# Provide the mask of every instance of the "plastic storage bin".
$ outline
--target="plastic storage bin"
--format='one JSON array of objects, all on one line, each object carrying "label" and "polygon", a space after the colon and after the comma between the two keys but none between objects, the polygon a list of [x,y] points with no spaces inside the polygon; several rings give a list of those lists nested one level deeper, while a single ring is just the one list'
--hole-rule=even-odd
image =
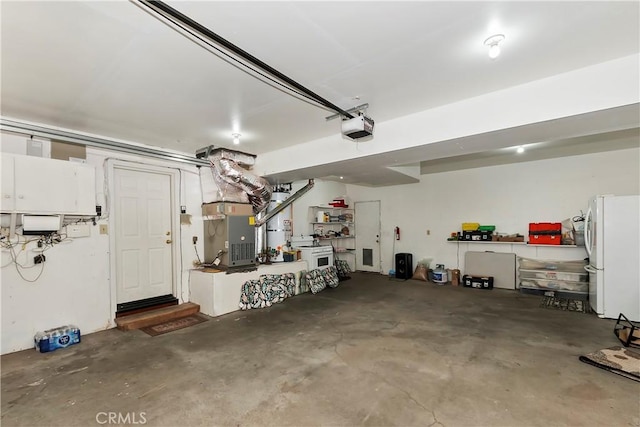
[{"label": "plastic storage bin", "polygon": [[553,235],[545,235],[529,234],[529,244],[557,245],[561,245],[561,234]]},{"label": "plastic storage bin", "polygon": [[518,258],[519,268],[522,270],[542,270],[553,271],[574,272],[581,273],[585,272],[584,267],[587,263],[583,260],[571,260],[567,261],[549,260],[542,260],[520,257]]},{"label": "plastic storage bin", "polygon": [[575,292],[582,293],[588,293],[589,287],[588,282],[580,282],[564,280],[544,279],[529,279],[521,278],[520,284],[521,288],[538,289]]},{"label": "plastic storage bin", "polygon": [[520,269],[520,277],[523,278],[546,279],[563,280],[575,281],[580,282],[588,282],[589,276],[586,271],[580,272],[549,271],[547,270],[532,270]]},{"label": "plastic storage bin", "polygon": [[538,223],[529,223],[529,234],[561,234],[562,227],[562,223],[558,222],[557,223],[545,222]]},{"label": "plastic storage bin", "polygon": [[589,288],[589,274],[583,269],[587,262],[583,260],[567,261],[543,260],[538,260],[519,257],[519,269],[518,269],[520,288],[524,290],[540,290],[544,291],[548,290],[569,292],[583,294],[588,294]]},{"label": "plastic storage bin", "polygon": [[478,230],[478,229],[480,225],[479,223],[462,223],[462,231],[473,231]]},{"label": "plastic storage bin", "polygon": [[467,287],[483,289],[493,289],[493,277],[491,276],[483,277],[467,275],[464,275],[462,279],[462,283],[464,287]]}]

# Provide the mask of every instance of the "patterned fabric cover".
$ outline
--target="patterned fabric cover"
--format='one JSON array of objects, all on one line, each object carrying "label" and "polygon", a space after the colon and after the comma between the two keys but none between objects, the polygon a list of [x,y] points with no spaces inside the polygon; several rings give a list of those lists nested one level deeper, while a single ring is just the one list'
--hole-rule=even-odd
[{"label": "patterned fabric cover", "polygon": [[338,274],[336,267],[332,266],[322,270],[322,275],[324,279],[327,286],[334,288],[338,286],[339,285],[339,281]]},{"label": "patterned fabric cover", "polygon": [[337,260],[337,258],[334,262],[339,277],[347,277],[351,271],[350,267],[347,261],[345,260]]},{"label": "patterned fabric cover", "polygon": [[307,270],[302,270],[295,273],[295,285],[296,283],[295,291],[295,295],[298,295],[309,291],[309,288],[306,280],[306,276]]},{"label": "patterned fabric cover", "polygon": [[305,275],[306,281],[312,293],[315,294],[321,291],[326,288],[326,282],[322,274],[322,270],[316,269],[310,271]]},{"label": "patterned fabric cover", "polygon": [[245,282],[242,288],[239,307],[243,310],[254,308],[261,308],[266,306],[266,301],[262,297],[262,284],[260,280],[250,280]]},{"label": "patterned fabric cover", "polygon": [[261,281],[271,287],[276,287],[283,290],[286,294],[285,298],[289,297],[294,295],[295,291],[295,275],[292,273],[286,273],[284,274],[269,274],[261,275],[260,278]]},{"label": "patterned fabric cover", "polygon": [[242,310],[270,307],[272,305],[283,301],[287,298],[294,295],[295,287],[295,276],[292,272],[280,275],[261,275],[259,280],[250,280],[244,283],[242,288],[239,306]]}]

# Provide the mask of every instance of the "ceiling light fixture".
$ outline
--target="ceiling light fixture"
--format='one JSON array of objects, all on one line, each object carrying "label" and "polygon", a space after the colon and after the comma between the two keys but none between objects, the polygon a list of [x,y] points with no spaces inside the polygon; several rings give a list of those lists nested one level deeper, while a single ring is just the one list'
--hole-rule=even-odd
[{"label": "ceiling light fixture", "polygon": [[234,133],[232,134],[233,140],[233,144],[235,145],[239,145],[240,141],[240,136],[242,136],[238,133]]},{"label": "ceiling light fixture", "polygon": [[342,180],[344,177],[342,176],[338,177]]},{"label": "ceiling light fixture", "polygon": [[496,34],[489,37],[484,41],[484,45],[489,47],[488,54],[491,59],[496,59],[500,54],[501,50],[499,45],[505,38],[504,34]]},{"label": "ceiling light fixture", "polygon": [[516,151],[517,151],[518,154],[520,154],[524,152],[525,150],[524,146],[518,146]]}]

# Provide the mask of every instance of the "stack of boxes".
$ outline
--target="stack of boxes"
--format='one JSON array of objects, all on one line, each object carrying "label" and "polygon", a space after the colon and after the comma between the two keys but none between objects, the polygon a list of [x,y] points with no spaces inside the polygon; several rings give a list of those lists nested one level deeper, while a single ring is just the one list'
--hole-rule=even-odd
[{"label": "stack of boxes", "polygon": [[478,223],[462,223],[462,233],[458,233],[458,240],[463,241],[492,241],[492,234],[495,229],[495,225],[481,225]]},{"label": "stack of boxes", "polygon": [[529,244],[559,245],[561,244],[562,232],[562,224],[558,222],[558,223],[543,222],[541,223],[529,223]]}]

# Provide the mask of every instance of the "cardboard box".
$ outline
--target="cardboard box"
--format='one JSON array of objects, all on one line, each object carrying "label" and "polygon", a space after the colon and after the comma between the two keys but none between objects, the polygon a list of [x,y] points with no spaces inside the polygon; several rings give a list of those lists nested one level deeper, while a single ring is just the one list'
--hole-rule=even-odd
[{"label": "cardboard box", "polygon": [[504,242],[524,242],[524,237],[523,235],[519,235],[515,234],[517,235],[502,235],[492,236],[496,239],[493,240]]},{"label": "cardboard box", "polygon": [[57,141],[53,140],[51,143],[51,158],[55,159],[64,160],[71,160],[73,159],[78,161],[82,160],[86,160],[86,146],[84,145],[65,142],[61,141]]},{"label": "cardboard box", "polygon": [[251,204],[236,203],[224,202],[216,202],[212,203],[207,203],[202,205],[202,216],[217,216],[221,215],[236,216],[253,216],[253,208]]}]

